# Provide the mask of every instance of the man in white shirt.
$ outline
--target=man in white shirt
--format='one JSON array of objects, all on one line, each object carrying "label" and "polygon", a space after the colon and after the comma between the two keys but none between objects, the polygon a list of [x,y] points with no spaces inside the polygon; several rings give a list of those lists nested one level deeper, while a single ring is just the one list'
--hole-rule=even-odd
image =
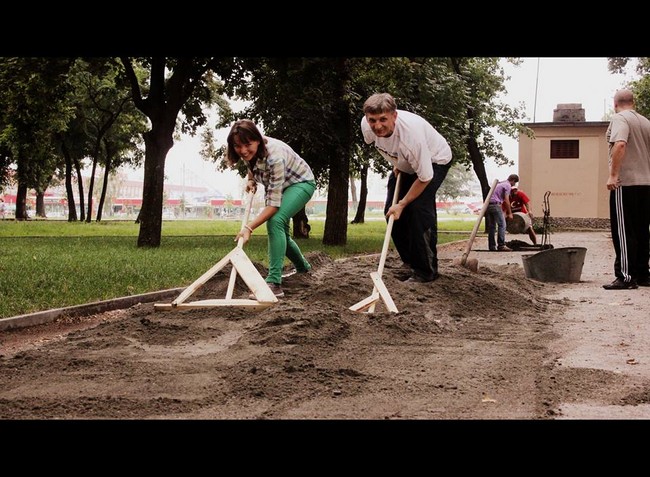
[{"label": "man in white shirt", "polygon": [[[436,193],[451,166],[452,152],[446,140],[426,119],[407,111],[397,109],[394,98],[389,93],[379,93],[368,97],[363,108],[364,116],[361,120],[361,129],[366,143],[373,144],[383,157],[392,164],[393,170],[389,176],[387,197],[385,207],[386,217],[395,216],[391,236],[402,261],[411,267],[412,274],[406,281],[418,283],[430,282],[438,278]],[[398,202],[392,205],[397,175],[401,175]]]}]

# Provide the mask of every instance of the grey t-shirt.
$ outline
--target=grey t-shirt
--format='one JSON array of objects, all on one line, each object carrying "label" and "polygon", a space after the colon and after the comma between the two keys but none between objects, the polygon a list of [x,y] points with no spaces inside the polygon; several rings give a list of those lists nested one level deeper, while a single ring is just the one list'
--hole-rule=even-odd
[{"label": "grey t-shirt", "polygon": [[616,141],[624,141],[627,145],[619,173],[621,186],[650,185],[650,120],[633,110],[625,110],[612,115],[606,134],[609,145],[611,164],[611,148]]}]

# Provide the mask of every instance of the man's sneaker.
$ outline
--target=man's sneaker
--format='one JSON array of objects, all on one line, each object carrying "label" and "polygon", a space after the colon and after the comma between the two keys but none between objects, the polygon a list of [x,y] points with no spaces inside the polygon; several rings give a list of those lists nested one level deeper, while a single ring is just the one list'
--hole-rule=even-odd
[{"label": "man's sneaker", "polygon": [[650,287],[650,278],[644,278],[642,279],[637,279],[637,285],[640,286],[646,287]]},{"label": "man's sneaker", "polygon": [[503,251],[508,252],[513,250],[505,245],[502,245],[497,248],[498,251]]},{"label": "man's sneaker", "polygon": [[604,289],[609,290],[633,289],[637,289],[638,287],[636,280],[632,279],[628,282],[623,281],[621,278],[616,278],[612,283],[604,285],[603,286]]},{"label": "man's sneaker", "polygon": [[[281,285],[274,283],[267,283],[267,284],[276,297],[279,298],[284,297],[284,293],[281,287]],[[249,296],[249,299],[254,300],[258,299],[255,296],[252,292]]]}]

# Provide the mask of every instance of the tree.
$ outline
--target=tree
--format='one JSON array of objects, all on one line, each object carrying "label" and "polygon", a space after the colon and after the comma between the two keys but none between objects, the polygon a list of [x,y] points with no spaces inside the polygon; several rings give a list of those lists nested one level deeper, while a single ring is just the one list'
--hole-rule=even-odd
[{"label": "tree", "polygon": [[[495,140],[493,130],[513,136],[526,129],[517,122],[519,111],[499,102],[505,78],[498,58],[252,58],[236,59],[235,66],[224,80],[228,95],[251,101],[251,105],[240,114],[262,123],[265,132],[288,142],[304,156],[316,174],[319,188],[327,188],[328,196],[327,215],[323,240],[325,244],[340,245],[346,242],[347,225],[348,179],[350,175],[360,177],[362,185],[355,223],[362,221],[365,200],[367,173],[370,169],[384,176],[391,168],[373,149],[364,144],[360,131],[362,104],[371,93],[389,90],[398,101],[398,107],[420,114],[431,122],[449,141],[456,161],[462,164],[472,164],[482,187],[488,185],[483,161],[486,154],[500,163],[512,162],[503,156],[501,145]],[[228,117],[223,120],[231,121],[235,117]]]},{"label": "tree", "polygon": [[104,179],[100,195],[100,202],[97,208],[97,221],[101,220],[103,206],[109,174],[125,163],[138,164],[142,158],[140,150],[141,136],[146,130],[145,118],[136,109],[131,99],[130,89],[126,83],[122,64],[112,58],[93,58],[88,60],[78,59],[71,71],[70,81],[74,88],[74,94],[71,100],[76,108],[76,121],[71,124],[80,130],[73,129],[68,131],[81,139],[80,144],[85,146],[84,153],[93,161],[88,188],[87,212],[85,220],[90,223],[92,217],[94,190],[94,182],[98,165],[104,167]]},{"label": "tree", "polygon": [[[289,143],[310,165],[315,174],[318,188],[327,188],[328,199],[323,243],[334,245],[346,244],[347,238],[348,181],[351,168],[350,163],[355,142],[355,124],[359,121],[354,113],[357,99],[350,94],[358,58],[329,58],[238,58],[230,74],[223,78],[228,95],[250,101],[250,106],[237,116],[251,118],[262,126],[265,133]],[[233,116],[224,117],[220,127],[237,118]]]},{"label": "tree", "polygon": [[[175,58],[157,57],[137,59],[121,57],[131,90],[132,98],[136,107],[150,120],[151,125],[149,130],[143,134],[145,149],[143,195],[142,208],[139,215],[140,228],[137,243],[138,247],[159,247],[161,240],[163,201],[164,171],[167,154],[173,145],[173,135],[181,112],[183,112],[180,127],[183,132],[194,133],[198,127],[205,124],[206,118],[201,106],[217,103],[221,108],[225,104],[216,100],[221,87],[211,74],[228,67],[229,63],[226,59],[185,57]],[[137,63],[147,69],[147,78],[139,78],[136,73]]]},{"label": "tree", "polygon": [[437,192],[437,199],[441,201],[447,201],[454,200],[460,197],[466,197],[472,194],[472,191],[470,185],[473,179],[473,176],[470,170],[466,166],[459,164],[454,164],[449,170],[445,179]]},{"label": "tree", "polygon": [[[401,101],[408,106],[402,108],[418,113],[430,121],[448,141],[452,150],[454,163],[471,165],[480,183],[484,199],[490,189],[485,168],[485,157],[491,157],[498,164],[513,164],[513,160],[505,157],[501,144],[495,137],[495,131],[511,137],[517,137],[520,132],[532,134],[531,130],[518,121],[524,117],[519,108],[513,108],[501,101],[501,95],[505,93],[505,74],[499,58],[479,57],[411,58],[412,78],[400,91],[404,96]],[[517,64],[519,60],[508,57],[507,61]]]},{"label": "tree", "polygon": [[627,57],[608,57],[608,68],[611,73],[623,73],[628,66],[633,66],[634,70],[639,77],[637,80],[630,81],[627,87],[634,93],[635,106],[635,110],[646,117],[650,117],[650,57],[639,57],[635,58]]},{"label": "tree", "polygon": [[70,86],[67,80],[72,61],[70,58],[29,58],[1,57],[0,62],[0,125],[4,128],[0,132],[0,145],[16,165],[15,178],[17,182],[16,219],[23,220],[27,218],[26,201],[28,189],[33,188],[39,193],[44,191],[57,166],[58,157],[53,144],[53,138],[66,128],[73,112],[66,100]]}]

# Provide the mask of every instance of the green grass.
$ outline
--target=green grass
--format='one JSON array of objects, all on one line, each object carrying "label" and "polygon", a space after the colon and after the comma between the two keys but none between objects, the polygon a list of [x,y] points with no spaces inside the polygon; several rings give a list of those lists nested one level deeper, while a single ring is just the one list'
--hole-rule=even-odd
[{"label": "green grass", "polygon": [[[132,222],[70,223],[62,221],[0,221],[0,318],[144,293],[189,285],[232,250],[236,245],[234,238],[241,225],[240,221],[187,221],[163,221],[161,246],[157,248],[137,248],[139,225]],[[322,244],[324,221],[309,221],[312,227],[310,239],[297,241],[303,252],[322,251],[335,259],[346,256],[381,252],[386,230],[386,221],[374,220],[362,224],[348,225],[346,246],[326,246]],[[475,222],[459,220],[439,221],[439,244],[467,238]],[[266,232],[264,227],[258,229],[245,247],[246,254],[253,261],[268,265]]]}]

